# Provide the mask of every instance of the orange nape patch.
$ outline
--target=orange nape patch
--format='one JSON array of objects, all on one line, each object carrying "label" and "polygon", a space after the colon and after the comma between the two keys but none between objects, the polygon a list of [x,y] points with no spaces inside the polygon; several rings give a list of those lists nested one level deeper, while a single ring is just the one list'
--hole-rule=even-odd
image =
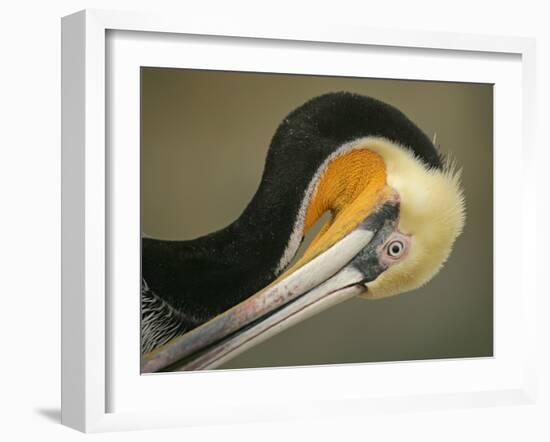
[{"label": "orange nape patch", "polygon": [[375,207],[392,196],[394,192],[386,185],[386,167],[383,159],[379,154],[367,149],[360,149],[351,151],[336,158],[330,162],[320,178],[306,212],[304,227],[304,235],[326,211],[331,211],[332,218],[321,229],[303,255],[292,267],[285,272],[285,276],[292,272],[320,254],[353,230],[372,212]]}]

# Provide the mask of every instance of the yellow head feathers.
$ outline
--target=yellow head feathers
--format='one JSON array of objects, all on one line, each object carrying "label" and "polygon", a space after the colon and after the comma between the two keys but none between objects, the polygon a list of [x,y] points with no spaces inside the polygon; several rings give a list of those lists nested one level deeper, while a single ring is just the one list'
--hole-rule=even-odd
[{"label": "yellow head feathers", "polygon": [[463,193],[460,184],[460,175],[449,161],[442,170],[429,168],[416,158],[412,152],[382,138],[364,138],[358,142],[361,146],[377,153],[384,159],[387,176],[387,184],[399,193],[401,201],[398,231],[411,237],[411,246],[407,257],[381,274],[376,280],[368,284],[368,290],[361,296],[370,299],[376,299],[402,293],[420,287],[434,277],[447,259],[458,236],[462,231],[465,220],[465,211]]}]

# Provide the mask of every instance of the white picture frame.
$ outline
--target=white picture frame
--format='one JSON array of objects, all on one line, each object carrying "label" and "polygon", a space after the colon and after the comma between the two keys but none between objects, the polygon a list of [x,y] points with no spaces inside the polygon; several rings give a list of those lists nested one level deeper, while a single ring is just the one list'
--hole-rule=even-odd
[{"label": "white picture frame", "polygon": [[[535,84],[535,48],[533,39],[408,31],[398,33],[374,29],[313,25],[298,27],[247,22],[215,23],[190,17],[169,17],[121,12],[87,10],[62,18],[62,422],[84,432],[194,425],[225,422],[244,422],[314,416],[360,415],[374,411],[393,411],[533,403],[536,391],[534,354],[536,303],[536,270],[527,265],[527,256],[537,254],[531,241],[517,241],[516,250],[521,257],[520,279],[507,289],[499,282],[508,270],[499,261],[499,238],[505,238],[507,226],[519,227],[522,237],[534,230],[536,199],[531,171],[535,160],[533,135]],[[118,355],[113,354],[110,337],[115,335],[118,314],[107,294],[113,287],[108,268],[117,229],[112,219],[113,205],[118,201],[113,192],[113,171],[117,159],[110,158],[109,145],[118,135],[106,131],[106,121],[113,121],[108,104],[109,83],[117,74],[106,76],[106,67],[119,52],[108,51],[107,35],[113,33],[139,33],[141,42],[131,41],[128,48],[146,44],[147,36],[170,36],[174,43],[182,36],[217,36],[226,46],[237,40],[260,44],[265,41],[290,47],[306,42],[310,45],[330,45],[333,51],[348,47],[374,47],[382,54],[390,48],[401,48],[403,52],[425,49],[433,59],[465,54],[481,67],[492,54],[510,58],[510,77],[502,68],[503,100],[515,100],[519,107],[507,112],[497,95],[495,102],[495,115],[499,122],[495,130],[495,220],[502,209],[502,193],[514,192],[524,209],[495,232],[495,260],[501,270],[495,272],[495,296],[502,296],[503,301],[494,322],[503,337],[510,328],[505,290],[516,290],[514,307],[522,312],[515,345],[506,340],[490,361],[450,361],[447,365],[404,363],[344,366],[274,370],[255,370],[248,373],[194,373],[177,387],[169,376],[139,376],[139,367],[130,373]],[[521,144],[523,187],[515,190],[499,187],[498,178],[514,160],[500,154],[512,140]],[[407,390],[405,385],[380,381],[380,388],[355,389],[352,381],[368,371],[376,377],[413,376],[418,389]],[[165,400],[161,408],[155,392],[170,388],[184,388],[186,396],[197,399],[193,408],[175,407]],[[461,370],[466,379],[458,388],[456,379],[432,382],[442,370]],[[270,391],[272,400],[258,406],[252,395],[268,383],[273,386]],[[344,377],[350,381],[332,388],[329,381],[324,391],[315,390],[321,372],[324,379]],[[462,72],[462,81],[491,80],[482,69]],[[279,383],[303,386],[277,395]],[[133,408],[123,404],[139,401],[133,394],[147,398],[147,404]],[[231,399],[229,408],[213,394],[222,391]],[[167,58],[175,48],[164,50],[158,45],[153,52]],[[136,172],[129,163],[129,182],[135,184]],[[128,57],[129,67],[140,58]],[[112,397],[115,389],[118,405],[114,406]],[[490,385],[483,383],[490,378],[495,380]],[[431,379],[433,388],[425,389]]]}]

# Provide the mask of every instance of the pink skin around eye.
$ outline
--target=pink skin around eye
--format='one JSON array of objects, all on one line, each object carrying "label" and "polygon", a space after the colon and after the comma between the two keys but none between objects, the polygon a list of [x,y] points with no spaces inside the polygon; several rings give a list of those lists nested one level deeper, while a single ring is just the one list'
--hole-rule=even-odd
[{"label": "pink skin around eye", "polygon": [[[397,231],[392,234],[381,248],[380,255],[379,259],[381,263],[389,267],[400,262],[408,255],[411,245],[411,240],[410,236],[403,234]],[[390,250],[397,251],[400,247],[400,251],[397,256],[392,256]]]}]

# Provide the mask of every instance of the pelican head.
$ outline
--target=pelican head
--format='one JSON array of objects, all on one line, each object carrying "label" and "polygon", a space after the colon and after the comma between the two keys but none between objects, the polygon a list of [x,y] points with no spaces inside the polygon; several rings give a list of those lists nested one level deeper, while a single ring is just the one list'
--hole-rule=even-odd
[{"label": "pelican head", "polygon": [[[396,108],[371,98],[348,93],[334,93],[315,98],[294,111],[284,119],[274,136],[269,149],[263,178],[257,193],[242,215],[224,234],[233,246],[223,247],[212,237],[202,239],[226,260],[228,267],[240,269],[228,275],[239,275],[239,287],[253,287],[245,295],[235,297],[196,327],[174,336],[143,356],[142,372],[213,368],[286,328],[335,304],[355,296],[370,299],[377,299],[411,291],[425,284],[435,276],[450,255],[453,245],[464,227],[464,201],[459,174],[450,161],[443,159],[434,145],[418,127]],[[143,250],[145,262],[153,269],[143,276],[154,290],[162,291],[163,285],[158,273],[166,274],[166,262],[161,262],[163,271],[157,270],[159,260],[182,255],[170,252],[152,252],[159,248],[168,250],[177,246],[145,242]],[[301,257],[291,263],[304,236],[325,212],[332,214]],[[164,301],[181,310],[181,301],[166,297]],[[212,296],[222,298],[224,287],[221,283]],[[147,262],[148,249],[152,258]]]},{"label": "pelican head", "polygon": [[386,182],[388,187],[396,192],[400,200],[399,217],[395,230],[387,240],[380,252],[380,258],[386,265],[385,270],[366,286],[366,291],[359,296],[369,299],[375,299],[395,295],[413,290],[425,284],[435,276],[450,255],[453,244],[462,231],[465,219],[464,200],[460,182],[460,174],[449,160],[440,168],[429,168],[409,150],[383,139],[360,140],[357,146],[364,146],[382,157],[386,170]]}]

